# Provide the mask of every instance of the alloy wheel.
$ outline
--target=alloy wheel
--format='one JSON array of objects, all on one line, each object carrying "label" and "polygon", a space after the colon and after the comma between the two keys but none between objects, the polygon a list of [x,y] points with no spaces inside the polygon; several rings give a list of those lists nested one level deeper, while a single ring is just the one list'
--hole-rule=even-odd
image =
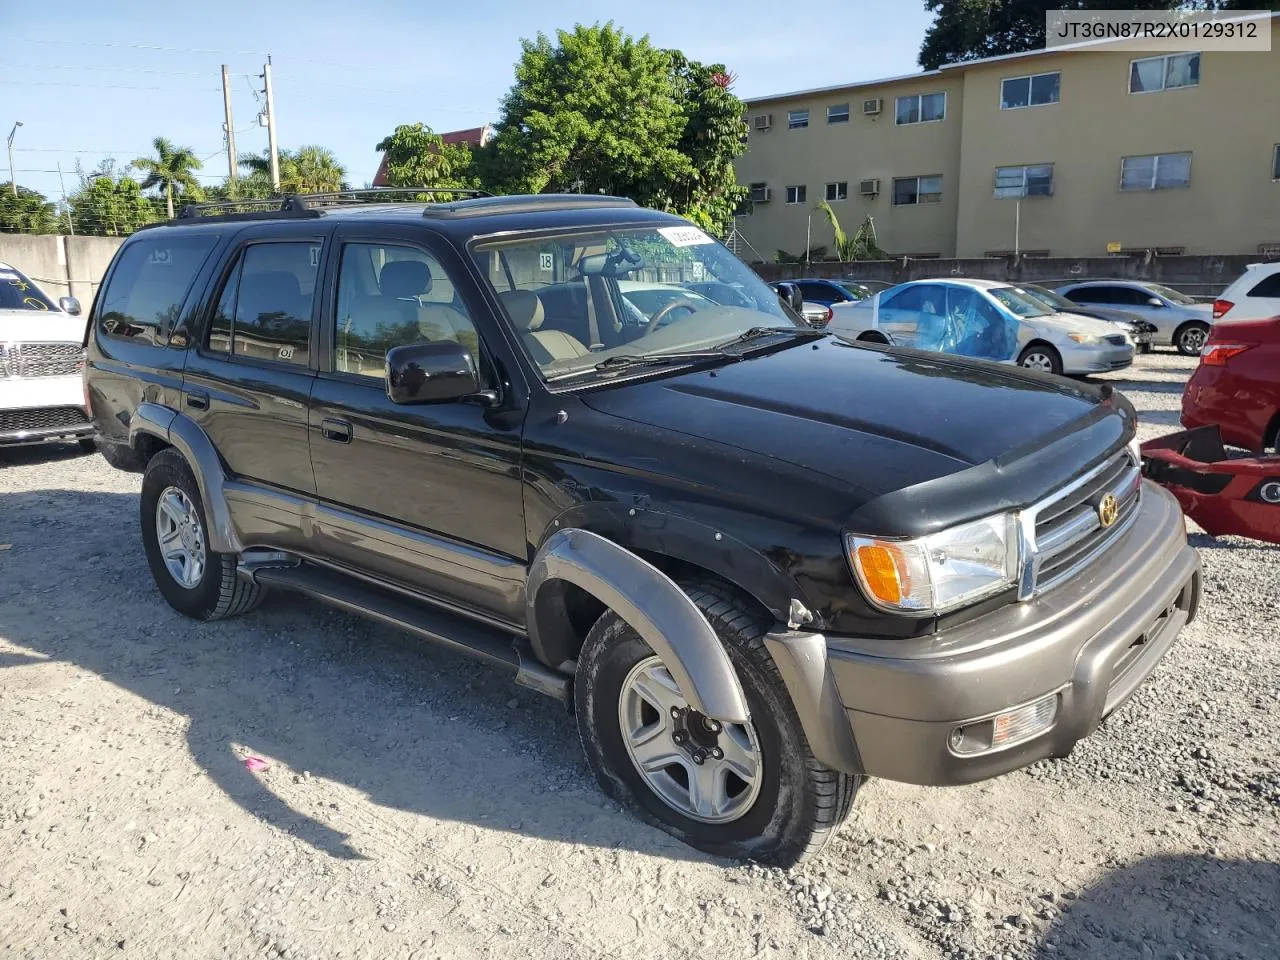
[{"label": "alloy wheel", "polygon": [[688,818],[707,823],[727,823],[746,815],[759,795],[764,771],[758,739],[753,724],[723,724],[690,708],[678,685],[659,657],[651,656],[634,665],[623,682],[619,699],[619,719],[622,737],[632,763],[656,795],[670,807]]},{"label": "alloy wheel", "polygon": [[1179,344],[1187,355],[1199,355],[1207,339],[1207,333],[1201,326],[1190,326],[1183,331],[1179,338]]},{"label": "alloy wheel", "polygon": [[169,486],[162,491],[156,505],[156,532],[161,557],[168,572],[179,585],[187,589],[194,589],[202,580],[206,563],[205,537],[199,515],[194,504],[184,491],[175,486]]}]

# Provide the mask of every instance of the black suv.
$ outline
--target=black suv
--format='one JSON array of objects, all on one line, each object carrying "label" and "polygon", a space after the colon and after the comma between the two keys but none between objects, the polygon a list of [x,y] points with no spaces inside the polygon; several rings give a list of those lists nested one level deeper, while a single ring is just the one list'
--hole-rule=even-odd
[{"label": "black suv", "polygon": [[[1175,501],[1140,478],[1131,405],[1105,388],[954,357],[840,341],[807,326],[722,245],[686,221],[610,197],[534,196],[368,204],[293,198],[269,212],[210,215],[201,209],[132,236],[117,253],[92,312],[86,381],[102,452],[114,465],[144,472],[140,515],[147,558],[161,593],[179,612],[208,621],[249,610],[270,587],[299,591],[513,671],[515,682],[562,699],[575,710],[586,754],[604,789],[639,815],[706,851],[786,864],[816,850],[836,830],[866,775],[924,784],[964,784],[1069,752],[1149,674],[1196,608],[1200,570]],[[698,283],[701,295],[662,297],[648,315],[623,294]],[[717,283],[734,292],[724,303],[704,292]]]}]

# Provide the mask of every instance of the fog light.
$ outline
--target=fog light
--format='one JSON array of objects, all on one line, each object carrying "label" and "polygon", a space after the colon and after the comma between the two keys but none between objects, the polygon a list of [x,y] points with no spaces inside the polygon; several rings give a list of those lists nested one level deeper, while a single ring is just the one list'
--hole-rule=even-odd
[{"label": "fog light", "polygon": [[1054,694],[1033,703],[1006,712],[985,720],[973,722],[954,728],[949,737],[949,746],[952,752],[961,755],[974,755],[993,750],[1008,747],[1032,738],[1050,728],[1055,720],[1058,707],[1058,695]]}]

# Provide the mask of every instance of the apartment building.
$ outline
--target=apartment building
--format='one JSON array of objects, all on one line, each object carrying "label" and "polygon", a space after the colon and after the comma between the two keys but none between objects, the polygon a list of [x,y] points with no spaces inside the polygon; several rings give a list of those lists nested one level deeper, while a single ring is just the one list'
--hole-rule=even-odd
[{"label": "apartment building", "polygon": [[752,212],[739,220],[740,235],[766,260],[780,250],[802,254],[807,241],[833,249],[831,230],[817,204],[828,199],[848,232],[873,215],[881,247],[895,256],[978,257],[1011,253],[1073,257],[1142,250],[1171,254],[1280,253],[1280,52],[1188,52],[1157,55],[1097,48],[1086,51],[1045,50],[961,64],[919,74],[747,100],[748,150],[737,165],[739,182],[752,188]]}]

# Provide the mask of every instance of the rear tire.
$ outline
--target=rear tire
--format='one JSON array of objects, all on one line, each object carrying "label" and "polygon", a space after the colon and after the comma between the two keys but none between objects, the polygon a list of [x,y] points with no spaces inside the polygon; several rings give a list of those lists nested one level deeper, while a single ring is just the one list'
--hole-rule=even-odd
[{"label": "rear tire", "polygon": [[1199,321],[1189,321],[1176,330],[1173,339],[1174,344],[1180,354],[1184,356],[1199,356],[1210,331],[1209,325]]},{"label": "rear tire", "polygon": [[[739,749],[757,760],[751,781],[737,779],[733,768],[716,773],[720,784],[742,785],[735,796],[727,796],[723,816],[696,818],[680,808],[681,777],[685,785],[686,809],[693,810],[695,772],[731,762],[710,758],[694,767],[673,734],[682,728],[651,706],[651,726],[660,732],[637,740],[634,730],[624,734],[622,717],[627,708],[631,678],[658,659],[647,643],[615,613],[608,610],[592,627],[580,655],[575,688],[575,703],[580,735],[589,764],[604,791],[643,820],[710,854],[783,866],[791,866],[819,852],[844,821],[863,778],[834,770],[817,761],[810,751],[793,704],[772,658],[764,647],[765,619],[748,611],[731,590],[716,581],[699,581],[684,588],[722,640],[741,682],[751,715],[750,725],[723,730],[713,739],[730,757],[732,735]],[[647,774],[637,764],[637,744],[661,741],[662,749],[678,759]],[[652,782],[655,776],[667,777],[666,798]],[[701,722],[701,715],[694,713],[688,723]]]},{"label": "rear tire", "polygon": [[[175,610],[197,620],[210,621],[246,613],[260,603],[265,594],[265,588],[237,574],[237,555],[212,551],[207,544],[207,517],[194,475],[182,455],[176,449],[168,448],[155,455],[147,465],[143,478],[140,506],[143,543],[151,573],[162,595]],[[160,526],[166,526],[172,537],[162,548]]]},{"label": "rear tire", "polygon": [[1023,350],[1018,359],[1018,365],[1024,368],[1057,375],[1062,375],[1063,367],[1060,353],[1052,346],[1042,343],[1033,343]]}]

